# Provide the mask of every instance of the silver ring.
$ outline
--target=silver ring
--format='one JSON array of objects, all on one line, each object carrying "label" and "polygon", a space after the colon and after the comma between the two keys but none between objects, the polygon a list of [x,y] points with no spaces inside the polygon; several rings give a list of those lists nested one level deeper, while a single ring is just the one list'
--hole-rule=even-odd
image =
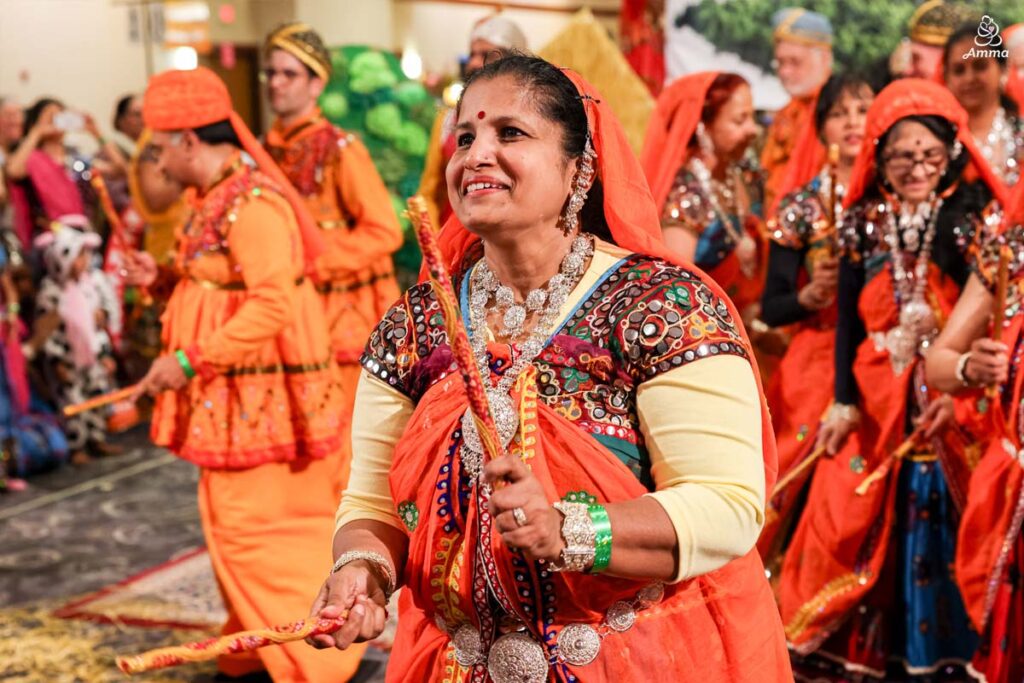
[{"label": "silver ring", "polygon": [[521,527],[525,526],[528,522],[527,516],[524,510],[520,507],[517,507],[512,510],[512,514],[516,522],[517,526]]}]

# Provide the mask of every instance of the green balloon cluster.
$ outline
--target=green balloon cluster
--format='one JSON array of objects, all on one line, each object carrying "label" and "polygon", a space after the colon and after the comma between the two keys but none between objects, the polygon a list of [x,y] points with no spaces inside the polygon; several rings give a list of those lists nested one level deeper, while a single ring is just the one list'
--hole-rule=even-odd
[{"label": "green balloon cluster", "polygon": [[420,83],[406,78],[395,55],[363,46],[345,46],[331,50],[333,75],[320,100],[321,110],[328,119],[348,132],[358,135],[369,151],[380,174],[391,194],[392,203],[402,223],[406,234],[405,245],[395,256],[396,266],[407,274],[415,274],[419,271],[420,253],[410,225],[403,215],[406,198],[417,189],[429,143],[430,128],[439,105]]}]

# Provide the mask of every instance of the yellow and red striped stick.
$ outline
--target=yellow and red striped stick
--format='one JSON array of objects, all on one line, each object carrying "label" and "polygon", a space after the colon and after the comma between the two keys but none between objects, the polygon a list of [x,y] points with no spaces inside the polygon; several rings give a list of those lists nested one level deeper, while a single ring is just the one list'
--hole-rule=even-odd
[{"label": "yellow and red striped stick", "polygon": [[123,656],[116,659],[117,666],[123,672],[131,675],[185,664],[212,660],[222,655],[249,652],[266,646],[299,641],[312,636],[335,633],[345,622],[348,613],[335,619],[301,620],[282,626],[241,632],[182,645],[156,649],[133,656]]}]

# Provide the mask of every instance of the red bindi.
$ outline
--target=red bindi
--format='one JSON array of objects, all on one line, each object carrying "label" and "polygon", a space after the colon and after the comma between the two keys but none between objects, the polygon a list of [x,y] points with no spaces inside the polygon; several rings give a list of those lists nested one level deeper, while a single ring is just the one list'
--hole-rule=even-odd
[{"label": "red bindi", "polygon": [[482,120],[485,116],[485,112],[481,110],[481,111],[478,112],[477,117],[477,118]]}]

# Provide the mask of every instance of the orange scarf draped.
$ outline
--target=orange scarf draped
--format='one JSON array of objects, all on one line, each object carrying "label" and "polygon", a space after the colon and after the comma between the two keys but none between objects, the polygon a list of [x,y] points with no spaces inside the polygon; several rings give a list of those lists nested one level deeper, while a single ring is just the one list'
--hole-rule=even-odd
[{"label": "orange scarf draped", "polygon": [[649,122],[640,158],[640,162],[650,187],[656,209],[659,213],[666,202],[676,176],[688,159],[690,142],[700,121],[707,93],[720,72],[707,71],[695,73],[679,78],[668,86],[659,97]]},{"label": "orange scarf draped", "polygon": [[786,173],[773,199],[771,207],[767,207],[766,217],[772,216],[776,214],[780,201],[787,195],[808,184],[822,168],[826,159],[826,150],[820,139],[819,132],[814,124],[813,113],[816,109],[820,91],[814,95],[809,106],[809,110],[812,114],[810,124],[803,127],[795,143],[786,168]]}]

